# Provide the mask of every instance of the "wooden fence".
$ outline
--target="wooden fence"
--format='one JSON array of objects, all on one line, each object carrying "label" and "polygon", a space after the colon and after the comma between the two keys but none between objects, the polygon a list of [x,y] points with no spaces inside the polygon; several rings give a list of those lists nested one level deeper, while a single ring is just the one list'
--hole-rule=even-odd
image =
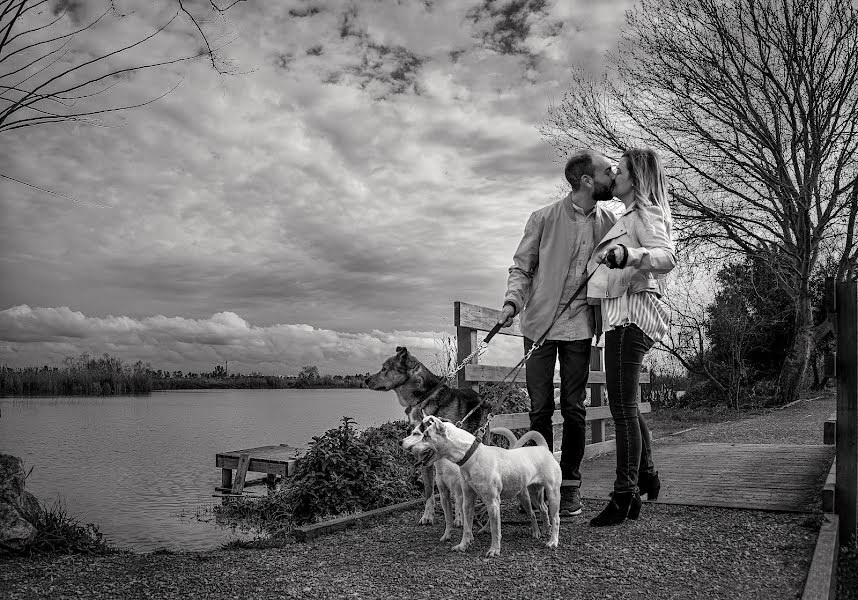
[{"label": "wooden fence", "polygon": [[[585,451],[585,458],[615,450],[615,440],[605,440],[605,424],[610,418],[609,408],[606,404],[605,384],[606,380],[603,358],[603,348],[593,347],[591,354],[590,372],[588,381],[591,403],[587,410],[586,420],[590,425],[590,441]],[[501,311],[458,301],[454,305],[454,320],[457,336],[457,364],[471,354],[487,331],[492,330]],[[470,387],[478,390],[481,383],[497,382],[502,381],[512,367],[480,364],[477,356],[458,373],[458,384],[459,388]],[[525,412],[495,415],[492,421],[492,427],[504,427],[510,429],[525,429],[530,427],[529,415]],[[518,316],[511,326],[500,330],[499,334],[522,337]],[[521,383],[526,382],[526,369],[522,368],[513,381]],[[651,403],[641,402],[638,407],[641,413],[651,412]],[[555,425],[563,422],[560,411],[556,410],[552,419]],[[649,373],[643,372],[639,381],[643,384],[651,382]],[[522,356],[524,351],[522,342]]]},{"label": "wooden fence", "polygon": [[858,334],[858,282],[841,282],[834,285],[833,293],[827,294],[829,313],[834,313],[837,345],[834,374],[837,380],[837,404],[835,440],[836,444],[836,473],[834,511],[838,516],[841,543],[847,543],[858,531],[858,409]]}]

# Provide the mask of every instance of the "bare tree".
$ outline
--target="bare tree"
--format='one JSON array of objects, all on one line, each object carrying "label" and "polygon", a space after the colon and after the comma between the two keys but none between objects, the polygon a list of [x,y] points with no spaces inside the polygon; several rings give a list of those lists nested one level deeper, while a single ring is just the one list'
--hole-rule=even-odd
[{"label": "bare tree", "polygon": [[[175,13],[152,32],[97,56],[75,51],[75,42],[94,35],[97,27],[112,18],[118,21],[127,17],[129,13],[121,13],[114,0],[108,3],[102,12],[87,23],[75,25],[86,4],[59,0],[0,0],[0,132],[50,123],[71,121],[94,122],[95,116],[139,107],[156,101],[170,91],[137,102],[105,105],[95,100],[133,73],[194,59],[207,59],[218,73],[229,74],[235,69],[218,53],[229,41],[213,46],[207,31],[215,21],[223,22],[225,14],[238,3],[247,0],[229,0],[220,5],[211,0],[205,3],[176,0]],[[154,61],[141,61],[117,67],[117,59],[139,50],[171,26],[183,20],[197,39],[199,50],[189,55]]]},{"label": "bare tree", "polygon": [[714,253],[718,258],[765,257],[778,275],[781,287],[795,304],[795,337],[779,377],[777,393],[784,402],[798,397],[813,345],[810,278],[821,257],[838,256],[840,278],[854,278],[858,273],[855,228],[858,211],[858,84],[858,13],[850,0],[642,0],[640,7],[629,13],[618,51],[610,57],[609,75],[594,78],[581,69],[575,70],[573,85],[559,105],[552,106],[543,132],[564,155],[572,147],[597,146],[612,154],[632,145],[649,145],[661,151],[668,171],[680,242]]}]

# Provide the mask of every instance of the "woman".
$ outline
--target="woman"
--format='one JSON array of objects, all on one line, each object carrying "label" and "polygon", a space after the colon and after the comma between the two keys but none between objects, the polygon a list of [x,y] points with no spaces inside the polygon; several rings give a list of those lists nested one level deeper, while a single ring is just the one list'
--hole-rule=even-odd
[{"label": "woman", "polygon": [[623,154],[615,173],[614,196],[624,203],[624,214],[595,249],[587,270],[596,270],[588,286],[588,300],[601,306],[601,322],[605,337],[605,364],[609,405],[615,425],[617,453],[616,479],[610,503],[589,523],[593,526],[616,525],[627,518],[638,519],[641,507],[641,494],[646,493],[651,500],[658,496],[660,483],[651,455],[649,430],[638,410],[639,379],[643,357],[669,329],[669,311],[661,299],[665,276],[676,264],[674,248],[671,238],[672,221],[662,164],[656,152],[650,149],[630,149]]}]

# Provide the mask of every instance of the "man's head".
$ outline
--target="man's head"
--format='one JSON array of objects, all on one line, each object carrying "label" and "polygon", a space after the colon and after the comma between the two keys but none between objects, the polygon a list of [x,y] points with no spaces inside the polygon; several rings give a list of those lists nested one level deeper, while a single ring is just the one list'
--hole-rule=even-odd
[{"label": "man's head", "polygon": [[613,167],[610,161],[602,154],[589,150],[581,150],[575,152],[568,158],[565,169],[565,176],[573,191],[577,193],[585,192],[591,194],[594,200],[600,201],[613,199]]}]

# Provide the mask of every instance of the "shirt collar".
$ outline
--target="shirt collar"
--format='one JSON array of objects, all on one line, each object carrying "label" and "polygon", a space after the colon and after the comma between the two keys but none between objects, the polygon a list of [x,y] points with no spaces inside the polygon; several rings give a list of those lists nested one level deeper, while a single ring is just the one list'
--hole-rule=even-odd
[{"label": "shirt collar", "polygon": [[623,216],[624,216],[630,213],[636,209],[637,205],[637,201],[633,201],[633,203],[627,208],[626,209],[624,205]]},{"label": "shirt collar", "polygon": [[566,204],[570,212],[570,216],[580,215],[585,217],[589,217],[595,214],[596,206],[595,204],[589,212],[586,212],[576,204],[572,200],[570,193],[566,198],[564,203]]}]

